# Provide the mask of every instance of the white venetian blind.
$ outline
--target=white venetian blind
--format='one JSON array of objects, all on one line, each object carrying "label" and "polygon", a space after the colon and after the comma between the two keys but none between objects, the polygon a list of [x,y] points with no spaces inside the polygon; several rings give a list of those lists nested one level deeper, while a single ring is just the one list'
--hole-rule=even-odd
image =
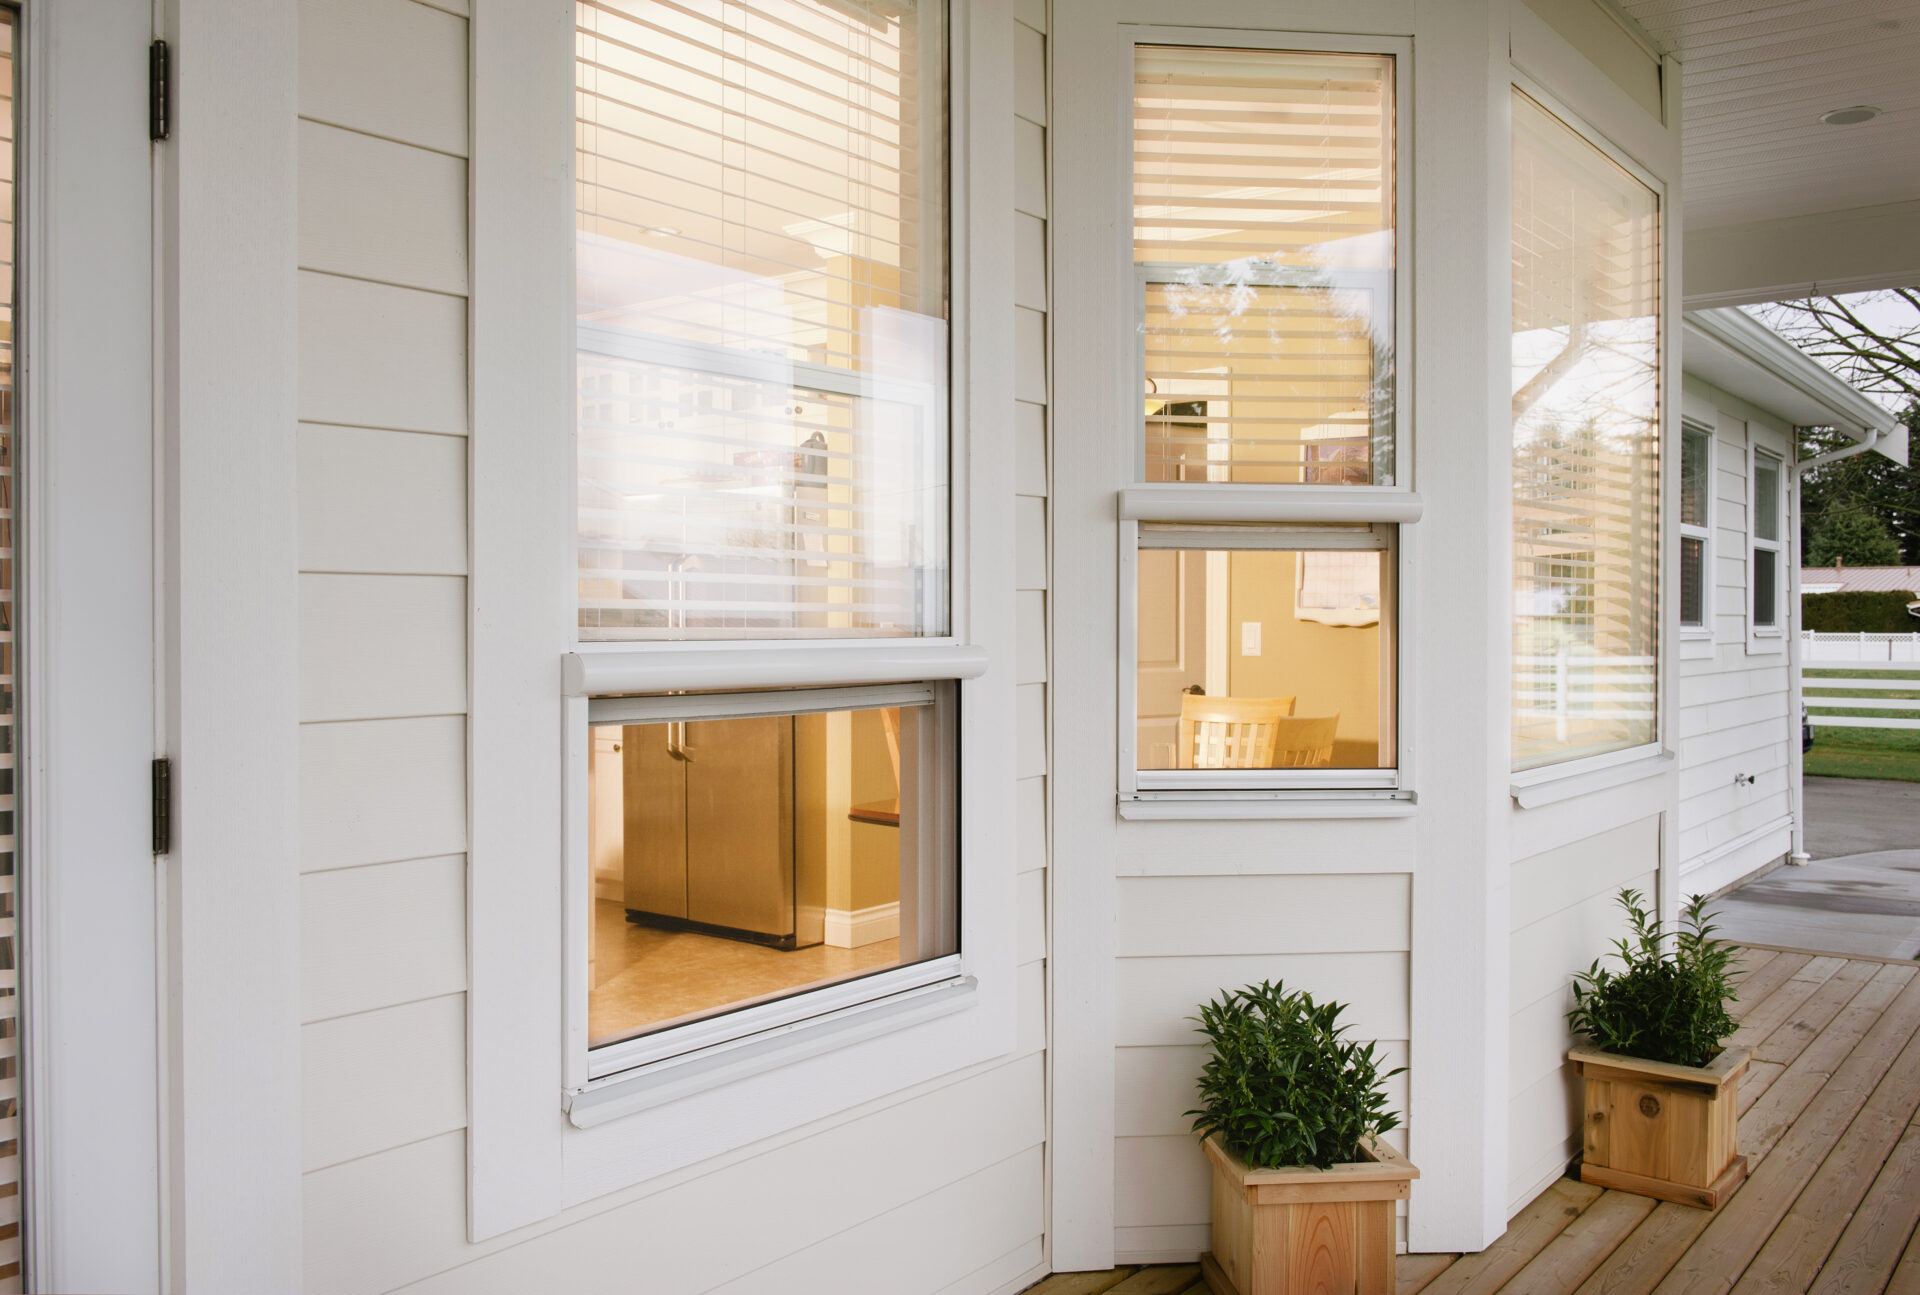
[{"label": "white venetian blind", "polygon": [[1150,481],[1375,484],[1391,480],[1394,226],[1393,58],[1387,56],[1255,50],[1141,46],[1136,53],[1134,97],[1134,249],[1141,295],[1145,467]]},{"label": "white venetian blind", "polygon": [[1513,95],[1513,310],[1514,634],[1513,763],[1523,769],[1652,742],[1656,736],[1659,599],[1659,217],[1657,196],[1648,186],[1518,90]]},{"label": "white venetian blind", "polygon": [[926,0],[610,0],[578,4],[577,298],[579,369],[579,627],[583,639],[936,635],[946,632],[948,511],[944,15]]}]

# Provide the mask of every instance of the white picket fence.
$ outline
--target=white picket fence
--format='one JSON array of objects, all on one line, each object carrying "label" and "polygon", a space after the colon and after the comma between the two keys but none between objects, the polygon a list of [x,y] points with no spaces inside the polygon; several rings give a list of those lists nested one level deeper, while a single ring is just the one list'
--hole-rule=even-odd
[{"label": "white picket fence", "polygon": [[1875,662],[1890,663],[1908,662],[1920,665],[1920,633],[1845,633],[1801,631],[1802,664]]},{"label": "white picket fence", "polygon": [[1515,704],[1523,721],[1552,722],[1557,740],[1567,741],[1577,727],[1592,721],[1651,720],[1657,697],[1656,658],[1636,656],[1602,657],[1568,651],[1548,655],[1520,655],[1515,657]]},{"label": "white picket fence", "polygon": [[[1893,673],[1920,674],[1920,656],[1915,655],[1915,635],[1889,635],[1818,634],[1806,631],[1803,635],[1802,683],[1809,719],[1816,728],[1831,727],[1920,730],[1920,697],[1832,696],[1834,690],[1920,693],[1920,678],[1889,678]],[[1827,652],[1851,647],[1867,653],[1885,653],[1876,657],[1834,657]],[[1841,677],[1810,677],[1807,670],[1844,668],[1851,672]],[[1807,650],[1809,639],[1827,640],[1818,658]],[[1876,712],[1869,715],[1839,715],[1824,713],[1835,709]]]}]

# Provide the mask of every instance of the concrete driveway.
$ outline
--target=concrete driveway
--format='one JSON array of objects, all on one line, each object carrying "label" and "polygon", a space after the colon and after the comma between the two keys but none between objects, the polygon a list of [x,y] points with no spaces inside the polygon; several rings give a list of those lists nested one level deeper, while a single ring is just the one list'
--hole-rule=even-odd
[{"label": "concrete driveway", "polygon": [[1732,941],[1904,959],[1920,958],[1920,784],[1875,780],[1806,778],[1808,866],[1777,869],[1730,892],[1714,905],[1722,935]]},{"label": "concrete driveway", "polygon": [[1885,780],[1809,777],[1804,779],[1807,821],[1806,848],[1813,860],[1890,850],[1920,849],[1920,784]]}]

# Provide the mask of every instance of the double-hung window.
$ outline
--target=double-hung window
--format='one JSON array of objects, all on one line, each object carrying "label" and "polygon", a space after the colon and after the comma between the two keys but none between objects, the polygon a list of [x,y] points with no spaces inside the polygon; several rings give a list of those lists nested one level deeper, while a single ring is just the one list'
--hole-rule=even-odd
[{"label": "double-hung window", "polygon": [[586,826],[570,864],[586,874],[573,899],[586,953],[569,1004],[569,1083],[575,1090],[962,982],[956,813],[958,682],[981,664],[958,640],[950,535],[946,19],[938,0],[720,0],[692,7],[658,0],[581,0],[576,43],[577,642],[569,667],[571,787]]},{"label": "double-hung window", "polygon": [[1763,639],[1777,639],[1781,633],[1782,586],[1784,577],[1782,531],[1784,476],[1782,456],[1755,447],[1751,456],[1751,614],[1753,635]]},{"label": "double-hung window", "polygon": [[1133,49],[1132,147],[1135,421],[1127,430],[1135,483],[1122,491],[1122,725],[1119,778],[1124,813],[1128,802],[1293,797],[1327,791],[1398,795],[1396,585],[1399,524],[1418,517],[1404,450],[1405,277],[1397,244],[1403,191],[1398,77],[1411,54],[1403,42],[1205,32],[1176,43],[1144,35]]},{"label": "double-hung window", "polygon": [[1683,630],[1708,630],[1708,591],[1712,574],[1709,567],[1712,519],[1713,467],[1713,431],[1690,423],[1683,426],[1680,492],[1680,531],[1679,582],[1680,622]]},{"label": "double-hung window", "polygon": [[1516,772],[1648,747],[1657,740],[1660,628],[1661,231],[1658,193],[1647,180],[1522,91],[1512,91],[1512,295],[1513,641],[1512,764]]}]

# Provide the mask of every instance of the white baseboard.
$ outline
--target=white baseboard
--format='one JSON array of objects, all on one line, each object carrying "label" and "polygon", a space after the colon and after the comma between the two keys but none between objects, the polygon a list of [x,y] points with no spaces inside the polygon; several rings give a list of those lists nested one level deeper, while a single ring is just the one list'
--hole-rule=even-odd
[{"label": "white baseboard", "polygon": [[897,937],[899,930],[899,905],[897,901],[856,910],[825,909],[824,918],[824,943],[830,947],[855,948]]}]

